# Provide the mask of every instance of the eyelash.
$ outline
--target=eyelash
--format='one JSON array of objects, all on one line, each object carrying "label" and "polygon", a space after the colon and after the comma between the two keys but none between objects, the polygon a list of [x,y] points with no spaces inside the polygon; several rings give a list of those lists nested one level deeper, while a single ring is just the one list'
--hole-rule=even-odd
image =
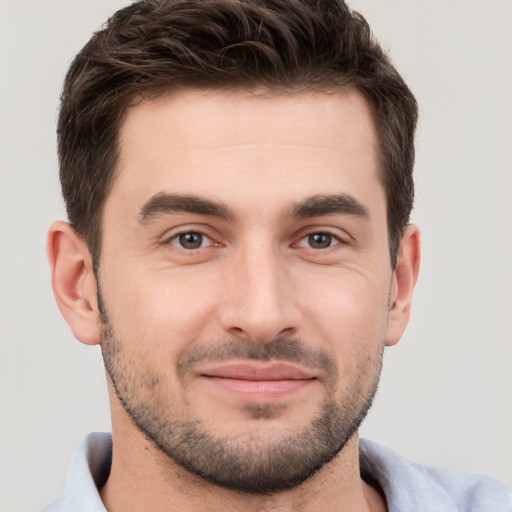
[{"label": "eyelash", "polygon": [[[221,244],[214,241],[212,237],[199,230],[195,230],[191,229],[174,234],[173,236],[166,239],[165,244],[167,245],[171,245],[187,252],[191,252],[213,246],[221,246]],[[313,231],[305,234],[295,243],[291,245],[294,247],[303,247],[303,248],[315,251],[326,251],[340,245],[344,245],[347,243],[340,236],[327,230],[320,230],[318,231]],[[183,247],[184,240],[181,238],[188,235],[196,235],[201,238],[199,247]],[[329,246],[325,247],[311,247],[312,237],[319,236],[328,237]],[[204,246],[205,239],[211,242]],[[301,245],[305,240],[307,245]]]},{"label": "eyelash", "polygon": [[[199,230],[187,230],[175,234],[171,237],[166,240],[164,244],[172,245],[180,249],[185,251],[190,252],[201,249],[211,246],[220,246],[220,244],[216,243],[212,238]],[[181,238],[188,235],[198,235],[201,239],[201,246],[192,248],[183,247]],[[207,246],[203,246],[205,239],[211,241]],[[173,243],[174,240],[178,243]]]},{"label": "eyelash", "polygon": [[[293,245],[295,246],[302,247],[312,250],[319,251],[326,251],[333,248],[337,246],[346,244],[346,242],[338,235],[331,232],[327,230],[319,230],[310,232],[301,237],[299,241]],[[311,247],[311,245],[303,246],[300,244],[304,241],[311,243],[311,238],[316,236],[321,236],[329,238],[329,243],[328,247]]]}]

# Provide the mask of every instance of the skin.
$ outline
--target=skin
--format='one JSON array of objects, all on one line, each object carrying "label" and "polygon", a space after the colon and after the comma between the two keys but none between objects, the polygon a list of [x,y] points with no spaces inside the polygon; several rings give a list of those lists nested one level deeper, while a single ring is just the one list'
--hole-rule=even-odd
[{"label": "skin", "polygon": [[[211,432],[230,441],[235,435],[246,444],[257,441],[264,448],[274,439],[308,428],[330,393],[340,404],[354,399],[351,391],[356,385],[367,393],[378,376],[382,349],[399,341],[409,319],[411,299],[419,268],[419,234],[415,226],[407,226],[400,247],[396,269],[390,267],[386,221],[386,199],[379,175],[376,131],[368,105],[358,92],[277,96],[189,90],[135,105],[128,110],[120,132],[121,156],[114,185],[104,207],[102,249],[98,277],[109,320],[122,347],[123,369],[142,384],[123,391],[140,394],[140,401],[157,395],[160,408],[171,416],[205,422]],[[359,477],[357,433],[350,438],[339,454],[305,482],[295,488],[264,495],[255,495],[224,489],[188,472],[168,458],[139,432],[121,405],[109,379],[114,449],[111,475],[100,494],[109,511],[163,510],[200,511],[207,502],[210,510],[245,511],[342,511],[385,510],[385,500]],[[218,362],[205,360],[188,366],[180,377],[177,363],[198,347],[210,348],[227,341],[246,340],[263,345],[276,338],[300,339],[309,349],[327,354],[336,367],[336,380],[329,380],[328,372],[301,363],[296,366],[314,376],[312,382],[284,394],[257,389],[255,393],[226,390],[213,379],[203,377]],[[47,242],[54,290],[60,308],[76,337],[85,344],[101,343],[96,281],[88,248],[65,222],[52,225]],[[154,208],[155,198],[164,193],[204,199],[224,207],[230,215],[222,216]],[[364,213],[344,210],[321,214],[290,215],[304,201],[335,194],[354,201]],[[191,250],[180,245],[179,233],[203,233],[201,247]],[[311,246],[314,233],[331,235],[326,247]],[[272,413],[263,418],[255,416],[254,404]]]}]

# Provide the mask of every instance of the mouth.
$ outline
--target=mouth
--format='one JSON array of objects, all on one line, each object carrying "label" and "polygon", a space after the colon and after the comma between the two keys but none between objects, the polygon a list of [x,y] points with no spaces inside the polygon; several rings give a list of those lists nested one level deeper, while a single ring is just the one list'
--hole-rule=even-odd
[{"label": "mouth", "polygon": [[251,362],[234,362],[202,370],[199,375],[201,379],[222,391],[233,394],[246,401],[260,402],[265,401],[275,401],[301,391],[310,386],[318,380],[317,376],[292,364],[278,362],[263,364],[258,364]]}]

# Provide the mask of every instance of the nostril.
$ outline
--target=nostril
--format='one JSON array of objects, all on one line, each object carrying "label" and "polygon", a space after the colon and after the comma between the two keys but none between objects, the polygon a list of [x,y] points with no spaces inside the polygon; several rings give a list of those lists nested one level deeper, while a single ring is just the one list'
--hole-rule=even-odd
[{"label": "nostril", "polygon": [[296,328],[292,327],[289,327],[285,328],[278,333],[278,336],[288,336],[296,334]]}]

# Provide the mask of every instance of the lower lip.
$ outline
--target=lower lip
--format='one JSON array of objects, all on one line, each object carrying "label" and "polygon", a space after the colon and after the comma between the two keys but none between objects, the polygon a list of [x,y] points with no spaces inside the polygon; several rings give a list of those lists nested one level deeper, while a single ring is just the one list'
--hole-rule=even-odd
[{"label": "lower lip", "polygon": [[250,401],[259,401],[263,399],[278,399],[300,391],[312,385],[315,379],[265,380],[260,381],[254,380],[248,380],[218,377],[203,377],[216,386]]}]

